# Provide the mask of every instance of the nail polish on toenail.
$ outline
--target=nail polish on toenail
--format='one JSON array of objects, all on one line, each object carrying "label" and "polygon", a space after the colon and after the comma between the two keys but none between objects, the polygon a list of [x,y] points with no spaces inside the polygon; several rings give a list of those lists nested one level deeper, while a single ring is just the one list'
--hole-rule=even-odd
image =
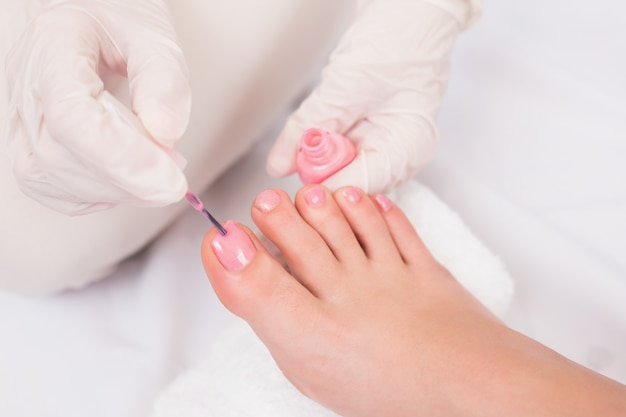
[{"label": "nail polish on toenail", "polygon": [[304,194],[305,199],[310,206],[319,206],[325,202],[326,198],[325,192],[323,188],[319,186],[313,186],[307,190]]},{"label": "nail polish on toenail", "polygon": [[393,203],[386,196],[382,194],[375,195],[375,199],[380,208],[385,212],[387,212],[393,207]]},{"label": "nail polish on toenail", "polygon": [[223,267],[229,270],[234,271],[242,268],[249,263],[257,250],[247,233],[237,224],[229,220],[224,224],[224,228],[228,231],[226,235],[217,234],[213,239],[211,243],[213,250]]},{"label": "nail polish on toenail", "polygon": [[361,190],[355,187],[350,187],[348,188],[343,190],[342,193],[344,198],[351,203],[354,204],[358,203],[361,199],[363,194]]},{"label": "nail polish on toenail", "polygon": [[255,199],[254,206],[264,213],[270,212],[272,210],[279,204],[280,200],[280,195],[276,191],[272,190],[267,190],[260,193]]}]

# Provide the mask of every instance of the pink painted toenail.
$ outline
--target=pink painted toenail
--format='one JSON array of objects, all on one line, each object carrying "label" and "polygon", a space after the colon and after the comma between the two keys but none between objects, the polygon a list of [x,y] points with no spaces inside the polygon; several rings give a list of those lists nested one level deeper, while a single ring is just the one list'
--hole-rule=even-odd
[{"label": "pink painted toenail", "polygon": [[257,196],[255,200],[254,205],[256,207],[261,211],[265,213],[269,212],[275,208],[279,204],[280,200],[280,195],[276,191],[272,190],[266,190],[261,193]]},{"label": "pink painted toenail", "polygon": [[228,231],[226,235],[217,234],[213,239],[211,243],[213,250],[223,267],[232,271],[240,269],[249,263],[257,250],[247,233],[237,224],[229,220],[224,224],[224,228]]},{"label": "pink painted toenail", "polygon": [[388,212],[393,206],[393,203],[386,196],[382,194],[375,195],[375,199],[379,206],[384,212]]},{"label": "pink painted toenail", "polygon": [[326,199],[325,191],[322,187],[318,186],[314,186],[306,190],[304,194],[305,199],[310,206],[318,206],[324,203]]},{"label": "pink painted toenail", "polygon": [[355,187],[351,187],[342,191],[342,193],[345,199],[351,203],[354,204],[358,203],[361,199],[363,194],[361,190]]}]

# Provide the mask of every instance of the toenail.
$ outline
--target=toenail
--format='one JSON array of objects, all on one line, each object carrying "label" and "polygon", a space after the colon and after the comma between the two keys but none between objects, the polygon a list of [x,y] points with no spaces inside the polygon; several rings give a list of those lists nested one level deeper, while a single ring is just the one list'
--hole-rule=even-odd
[{"label": "toenail", "polygon": [[314,186],[307,190],[304,194],[305,199],[310,206],[318,206],[324,203],[326,199],[325,191],[319,186]]},{"label": "toenail", "polygon": [[345,199],[351,203],[354,204],[358,203],[361,199],[363,194],[362,194],[361,190],[355,187],[351,187],[342,191],[342,193]]},{"label": "toenail", "polygon": [[375,199],[380,208],[385,212],[387,212],[393,207],[393,203],[386,196],[382,194],[375,195]]},{"label": "toenail", "polygon": [[228,270],[234,271],[242,268],[249,263],[257,250],[247,233],[237,224],[229,220],[223,225],[227,232],[226,235],[217,234],[213,239],[211,243],[213,250],[223,267]]},{"label": "toenail", "polygon": [[254,206],[264,213],[270,212],[272,210],[279,204],[280,200],[280,195],[276,191],[272,190],[266,190],[259,194],[255,199]]}]

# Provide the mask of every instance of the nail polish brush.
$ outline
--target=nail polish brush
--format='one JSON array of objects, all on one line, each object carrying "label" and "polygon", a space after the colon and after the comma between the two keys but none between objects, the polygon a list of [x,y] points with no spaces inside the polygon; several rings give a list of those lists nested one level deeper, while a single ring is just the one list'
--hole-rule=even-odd
[{"label": "nail polish brush", "polygon": [[185,195],[185,198],[195,210],[201,213],[215,226],[222,236],[226,235],[227,233],[226,229],[218,222],[204,206],[203,202],[199,198],[197,195],[190,190],[189,189]]}]

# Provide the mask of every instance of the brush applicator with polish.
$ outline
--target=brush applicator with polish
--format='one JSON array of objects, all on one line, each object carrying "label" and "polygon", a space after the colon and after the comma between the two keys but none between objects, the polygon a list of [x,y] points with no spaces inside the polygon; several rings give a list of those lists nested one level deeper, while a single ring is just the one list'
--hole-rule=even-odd
[{"label": "brush applicator with polish", "polygon": [[185,195],[185,198],[195,210],[201,213],[215,226],[222,236],[226,235],[227,231],[211,214],[204,206],[203,202],[199,198],[197,195],[190,190],[189,189]]}]

